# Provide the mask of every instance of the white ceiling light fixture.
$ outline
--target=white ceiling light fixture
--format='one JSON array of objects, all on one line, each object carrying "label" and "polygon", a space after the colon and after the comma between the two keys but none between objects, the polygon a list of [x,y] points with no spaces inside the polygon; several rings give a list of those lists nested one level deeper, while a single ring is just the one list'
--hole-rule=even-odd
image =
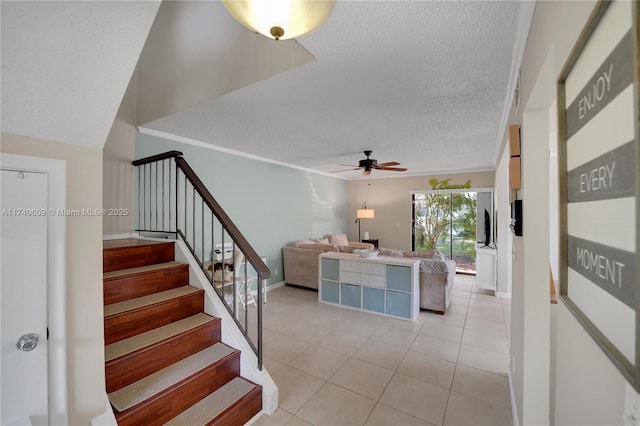
[{"label": "white ceiling light fixture", "polygon": [[222,2],[231,15],[243,25],[253,31],[276,40],[284,40],[299,37],[315,30],[324,24],[331,14],[335,0],[222,0]]}]

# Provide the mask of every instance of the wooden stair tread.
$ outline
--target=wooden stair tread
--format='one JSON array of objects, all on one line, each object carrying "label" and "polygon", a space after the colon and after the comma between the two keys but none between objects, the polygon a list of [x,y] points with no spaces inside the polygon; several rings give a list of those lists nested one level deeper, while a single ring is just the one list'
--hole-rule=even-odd
[{"label": "wooden stair tread", "polygon": [[118,412],[122,412],[140,403],[190,377],[212,364],[237,351],[222,343],[217,343],[205,349],[125,387],[109,394],[110,401],[113,406]]},{"label": "wooden stair tread", "polygon": [[183,267],[188,264],[177,262],[171,261],[173,262],[167,262],[156,264],[132,268],[117,270],[103,273],[103,279],[107,280],[110,279],[119,278],[125,276],[142,274],[143,273],[167,269]]},{"label": "wooden stair tread", "polygon": [[187,285],[177,288],[155,293],[149,295],[143,296],[128,300],[107,305],[104,308],[104,315],[105,317],[145,307],[195,293],[202,292],[200,289]]},{"label": "wooden stair tread", "polygon": [[148,245],[173,243],[173,240],[163,240],[159,241],[155,240],[151,240],[132,238],[128,238],[124,239],[108,240],[103,240],[103,251],[106,250],[116,249],[126,247],[144,246]]},{"label": "wooden stair tread", "polygon": [[121,356],[131,353],[148,346],[191,329],[215,320],[215,318],[203,313],[198,314],[146,332],[105,346],[105,361],[109,361]]},{"label": "wooden stair tread", "polygon": [[205,425],[215,418],[251,391],[256,388],[256,385],[240,377],[235,378],[188,409],[166,423],[164,423],[168,426],[199,425]]}]

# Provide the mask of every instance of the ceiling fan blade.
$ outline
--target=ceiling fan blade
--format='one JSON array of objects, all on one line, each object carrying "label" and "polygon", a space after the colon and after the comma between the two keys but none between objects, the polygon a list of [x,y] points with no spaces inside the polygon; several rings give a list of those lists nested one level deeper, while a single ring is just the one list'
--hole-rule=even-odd
[{"label": "ceiling fan blade", "polygon": [[328,172],[331,173],[336,173],[349,171],[356,170],[360,170],[360,168],[358,167],[354,168],[339,170]]},{"label": "ceiling fan blade", "polygon": [[380,163],[376,165],[379,167],[397,166],[401,164],[400,163],[393,161],[392,162]]},{"label": "ceiling fan blade", "polygon": [[371,170],[364,170],[363,173],[364,176],[367,176],[371,174]]},{"label": "ceiling fan blade", "polygon": [[408,170],[406,168],[390,167],[379,167],[380,170],[393,171],[397,171],[401,172],[406,171]]}]

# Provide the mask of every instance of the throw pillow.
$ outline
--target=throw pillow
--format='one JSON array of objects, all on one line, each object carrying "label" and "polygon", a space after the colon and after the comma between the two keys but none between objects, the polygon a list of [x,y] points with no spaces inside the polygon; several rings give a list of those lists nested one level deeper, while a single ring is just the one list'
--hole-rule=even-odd
[{"label": "throw pillow", "polygon": [[324,238],[320,239],[314,240],[316,243],[323,244],[330,244],[330,242],[328,238]]},{"label": "throw pillow", "polygon": [[329,239],[330,243],[335,245],[338,246],[347,246],[349,243],[346,234],[334,234],[329,237]]}]

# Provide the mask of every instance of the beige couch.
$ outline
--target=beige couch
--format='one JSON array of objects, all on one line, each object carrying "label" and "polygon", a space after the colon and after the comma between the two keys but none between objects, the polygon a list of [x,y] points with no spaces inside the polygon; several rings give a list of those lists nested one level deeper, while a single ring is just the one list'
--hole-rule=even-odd
[{"label": "beige couch", "polygon": [[329,251],[334,251],[351,252],[356,249],[374,249],[373,244],[347,241],[345,234],[337,234],[321,240],[302,240],[283,248],[284,282],[287,284],[318,290],[319,260],[319,255],[324,252]]},{"label": "beige couch", "polygon": [[382,248],[379,253],[382,255],[400,257],[417,257],[421,258],[420,269],[420,308],[434,311],[441,314],[445,313],[451,302],[451,293],[456,272],[456,265],[455,261],[446,259],[442,254],[437,251],[402,251],[386,249]]}]

